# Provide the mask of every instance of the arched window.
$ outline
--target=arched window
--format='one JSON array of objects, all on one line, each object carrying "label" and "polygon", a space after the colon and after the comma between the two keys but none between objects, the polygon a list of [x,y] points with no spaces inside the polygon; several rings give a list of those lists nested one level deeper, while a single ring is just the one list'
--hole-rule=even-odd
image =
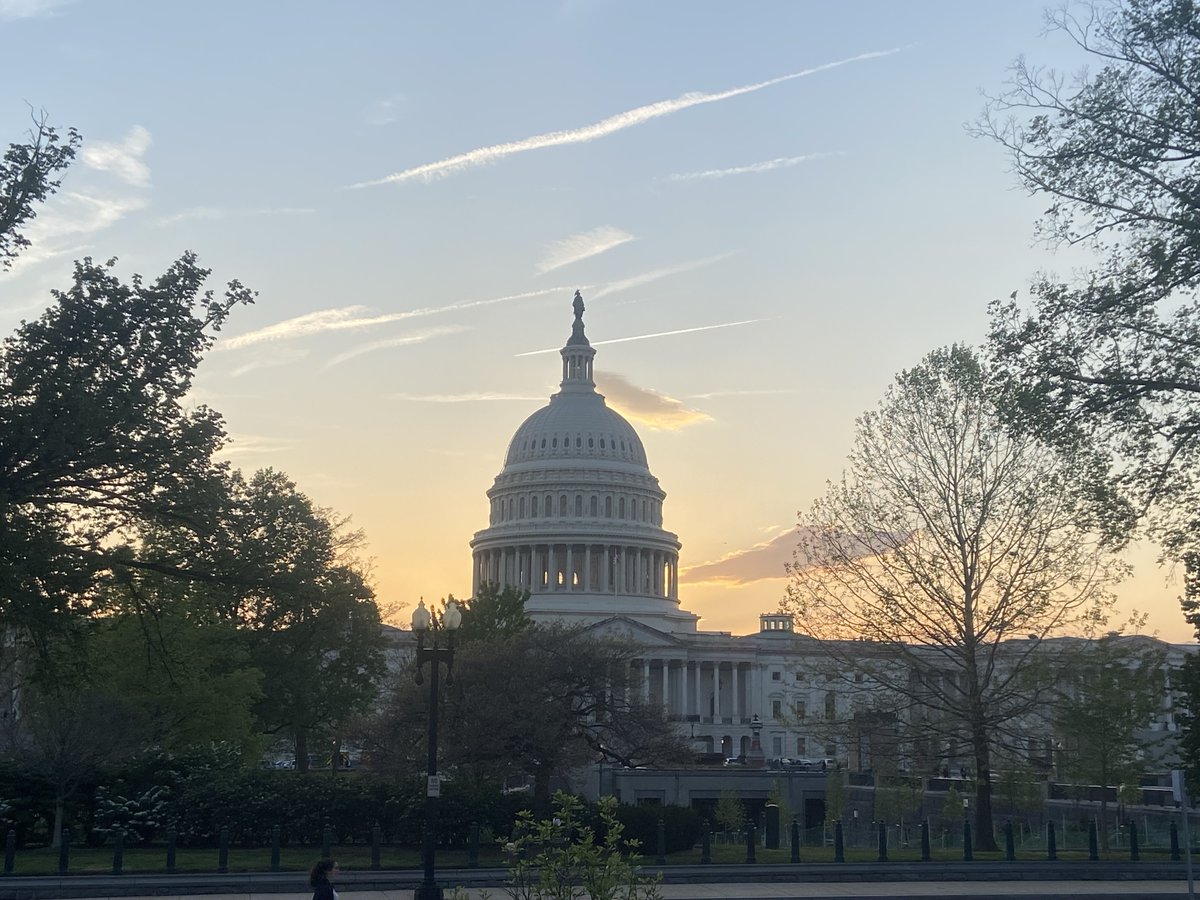
[{"label": "arched window", "polygon": [[544,514],[547,518],[553,516],[553,500],[551,495],[546,495],[544,499]]},{"label": "arched window", "polygon": [[622,519],[626,518],[626,502],[624,497],[619,498],[619,510],[618,517]]},{"label": "arched window", "polygon": [[575,517],[583,517],[583,500],[582,495],[575,495]]},{"label": "arched window", "polygon": [[525,497],[521,496],[518,501],[518,518],[525,519]]},{"label": "arched window", "polygon": [[605,497],[605,516],[611,519],[613,516],[613,499],[611,495]]},{"label": "arched window", "polygon": [[537,495],[533,495],[530,499],[530,512],[531,518],[536,518],[538,515],[538,499]]},{"label": "arched window", "polygon": [[595,495],[591,495],[590,500],[590,514],[592,517],[596,517],[598,513],[598,497]]},{"label": "arched window", "polygon": [[575,441],[575,445],[576,449],[581,449],[582,445],[582,441],[581,437],[577,435]]},{"label": "arched window", "polygon": [[648,517],[647,506],[647,502],[644,498],[641,502],[641,517],[642,521],[646,521]]},{"label": "arched window", "polygon": [[559,510],[559,514],[562,518],[568,516],[568,500],[567,495],[563,494],[560,497]]}]

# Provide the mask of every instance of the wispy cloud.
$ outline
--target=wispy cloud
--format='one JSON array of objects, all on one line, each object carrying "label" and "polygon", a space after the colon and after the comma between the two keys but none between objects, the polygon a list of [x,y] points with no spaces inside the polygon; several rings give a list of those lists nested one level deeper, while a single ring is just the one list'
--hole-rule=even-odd
[{"label": "wispy cloud", "polygon": [[664,394],[632,384],[621,376],[611,373],[596,373],[597,386],[605,396],[612,407],[627,417],[653,429],[666,430],[675,430],[711,420],[711,416],[704,412],[686,407],[681,401]]},{"label": "wispy cloud", "polygon": [[693,394],[689,395],[688,399],[710,399],[726,397],[788,395],[797,393],[797,389],[787,388],[782,389],[756,389],[734,390],[724,390]]},{"label": "wispy cloud", "polygon": [[368,307],[358,305],[317,311],[296,317],[241,335],[223,339],[213,348],[217,350],[233,350],[266,342],[288,340],[325,332],[363,329],[400,321],[543,296],[555,293],[571,294],[572,288],[554,287],[498,297],[466,301],[435,307],[427,307],[395,313],[367,316]]},{"label": "wispy cloud", "polygon": [[432,329],[379,340],[359,345],[349,349],[328,359],[321,369],[327,370],[360,356],[381,350],[423,343],[436,337],[463,331],[466,328],[459,326]]},{"label": "wispy cloud", "polygon": [[427,403],[450,404],[481,402],[510,401],[543,401],[545,396],[531,396],[490,392],[478,392],[459,394],[428,394],[424,395],[400,393],[391,395],[393,399]]},{"label": "wispy cloud", "polygon": [[[668,331],[590,342],[592,346],[599,346],[651,339],[655,338],[680,335],[721,329],[759,323],[768,320],[764,319],[751,319]],[[515,357],[521,357],[560,352],[560,348],[548,348],[515,354]]]},{"label": "wispy cloud", "polygon": [[841,152],[823,152],[798,156],[778,158],[742,166],[720,169],[714,169],[695,172],[672,174],[665,177],[665,181],[680,182],[714,179],[746,174],[759,174],[779,169],[792,167],[811,160],[843,155]]},{"label": "wispy cloud", "polygon": [[379,126],[390,124],[399,118],[399,111],[405,100],[404,94],[395,94],[389,97],[376,100],[371,103],[364,112],[364,120],[368,125]]},{"label": "wispy cloud", "polygon": [[738,251],[728,251],[713,256],[664,267],[616,281],[603,284],[590,293],[591,299],[598,299],[611,294],[637,287],[671,276],[711,265],[737,255]]},{"label": "wispy cloud", "polygon": [[660,101],[620,113],[592,124],[571,130],[551,132],[515,141],[486,146],[437,161],[399,171],[383,178],[350,185],[355,188],[415,180],[432,181],[515,154],[557,146],[589,142],[695,106],[718,102],[754,92],[782,83],[859,61],[882,57],[899,52],[900,47],[887,50],[868,52],[764,81],[713,93],[690,92],[671,100]]},{"label": "wispy cloud", "polygon": [[705,583],[744,584],[762,580],[786,577],[785,564],[792,561],[798,540],[796,528],[789,526],[778,530],[770,539],[746,548],[738,549],[719,559],[680,569],[680,583],[696,584]]},{"label": "wispy cloud", "polygon": [[231,435],[229,442],[219,451],[219,455],[227,457],[278,453],[291,447],[291,442],[275,438],[249,435]]},{"label": "wispy cloud", "polygon": [[315,208],[294,207],[229,208],[209,207],[194,207],[159,219],[157,224],[161,226],[171,225],[186,221],[218,221],[231,218],[312,214],[316,212]]},{"label": "wispy cloud", "polygon": [[288,348],[277,348],[270,351],[262,351],[253,359],[231,370],[230,375],[234,377],[239,377],[257,370],[282,366],[291,364],[310,355],[307,349],[290,347]]},{"label": "wispy cloud", "polygon": [[634,239],[633,235],[612,226],[602,226],[590,231],[574,235],[555,242],[549,247],[545,257],[537,265],[538,274],[543,274],[573,263],[598,255]]},{"label": "wispy cloud", "polygon": [[[17,258],[10,270],[14,274],[60,256],[83,253],[88,245],[78,243],[80,238],[86,239],[95,233],[104,230],[131,213],[143,209],[148,203],[142,196],[97,196],[75,192],[69,192],[56,198],[51,208],[32,222],[25,232],[32,245]],[[65,239],[70,239],[70,245],[59,243]]]},{"label": "wispy cloud", "polygon": [[0,0],[0,20],[10,19],[31,18],[52,15],[56,9],[74,2],[74,0]]},{"label": "wispy cloud", "polygon": [[83,164],[92,169],[111,172],[127,183],[139,187],[149,186],[150,170],[142,158],[151,143],[151,134],[141,126],[134,126],[123,140],[115,143],[105,142],[95,142],[84,146],[81,156]]}]

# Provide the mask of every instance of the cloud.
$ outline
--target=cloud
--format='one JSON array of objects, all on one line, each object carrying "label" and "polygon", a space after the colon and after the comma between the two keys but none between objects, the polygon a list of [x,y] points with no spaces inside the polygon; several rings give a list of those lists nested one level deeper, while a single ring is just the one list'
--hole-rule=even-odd
[{"label": "cloud", "polygon": [[423,332],[412,333],[380,340],[356,346],[349,349],[328,359],[321,368],[327,370],[357,357],[380,350],[423,343],[435,337],[463,331],[465,327],[456,326],[431,329]]},{"label": "cloud", "polygon": [[688,408],[681,401],[655,391],[633,385],[621,376],[613,373],[596,373],[597,384],[613,408],[627,417],[656,430],[677,430],[692,425],[711,420],[711,416],[701,411]]},{"label": "cloud", "polygon": [[383,178],[350,185],[353,189],[418,179],[427,182],[490,163],[510,155],[557,146],[589,142],[695,106],[717,102],[758,91],[785,82],[859,61],[887,56],[899,52],[900,47],[887,50],[865,53],[764,81],[713,93],[690,92],[671,100],[660,101],[620,113],[595,123],[572,130],[551,132],[515,141],[487,146],[394,173]]},{"label": "cloud", "polygon": [[669,276],[682,273],[711,265],[737,255],[738,251],[728,251],[717,255],[664,267],[627,278],[602,285],[590,294],[591,299],[598,299],[628,289],[638,287]]},{"label": "cloud", "polygon": [[382,315],[364,316],[369,308],[358,305],[317,311],[296,317],[237,336],[223,339],[215,346],[215,350],[233,350],[266,342],[287,340],[325,332],[362,329],[405,320],[543,296],[554,293],[570,294],[572,288],[554,287],[499,297],[459,302],[438,307],[429,307]]},{"label": "cloud", "polygon": [[550,246],[544,259],[537,264],[538,274],[543,274],[564,266],[598,255],[634,239],[633,235],[611,226],[602,226],[587,232],[577,234],[555,242]]},{"label": "cloud", "polygon": [[194,207],[159,219],[157,224],[161,226],[176,224],[180,222],[197,220],[210,221],[218,221],[230,218],[312,214],[317,211],[312,208],[282,207],[242,208]]},{"label": "cloud", "polygon": [[703,393],[691,394],[688,399],[710,399],[726,397],[778,395],[788,395],[797,393],[797,389],[789,388],[782,389],[762,389],[728,390],[715,391]]},{"label": "cloud", "polygon": [[781,529],[768,540],[746,548],[736,550],[717,560],[680,569],[679,582],[688,584],[711,583],[721,583],[731,585],[740,585],[762,580],[786,577],[785,564],[793,561],[793,552],[797,545],[797,528],[791,526]]},{"label": "cloud", "polygon": [[374,101],[368,106],[364,113],[364,120],[368,125],[377,126],[383,126],[396,121],[399,117],[399,111],[406,99],[403,94],[394,94],[392,96]]},{"label": "cloud", "polygon": [[129,184],[140,187],[149,186],[150,170],[141,158],[149,147],[151,142],[151,134],[142,126],[134,126],[124,140],[119,143],[96,142],[84,146],[81,156],[84,165],[93,169],[112,172]]},{"label": "cloud", "polygon": [[[671,336],[722,329],[763,322],[766,319],[751,319],[668,331],[590,342],[593,347]],[[521,357],[560,352],[560,348],[549,348],[515,354],[515,357]]]},{"label": "cloud", "polygon": [[743,166],[667,175],[664,180],[676,182],[715,179],[744,174],[757,174],[783,168],[792,167],[811,160],[843,155],[841,152],[823,152],[791,157],[778,158]]},{"label": "cloud", "polygon": [[0,0],[0,20],[11,19],[32,18],[53,15],[56,9],[74,2],[74,0]]},{"label": "cloud", "polygon": [[287,449],[291,446],[291,442],[274,438],[249,435],[230,435],[229,442],[219,451],[219,455],[228,457],[277,453]]},{"label": "cloud", "polygon": [[[79,255],[87,250],[87,244],[76,242],[109,227],[129,214],[144,208],[147,204],[145,198],[137,196],[117,197],[96,196],[75,192],[69,192],[56,198],[50,210],[40,215],[26,228],[25,233],[31,244],[15,261],[9,272],[15,273],[55,258],[69,254]],[[72,243],[66,246],[56,243],[66,238],[72,239]]]},{"label": "cloud", "polygon": [[458,403],[506,401],[544,401],[544,396],[531,396],[485,392],[460,394],[438,394],[420,395],[400,393],[391,395],[392,399],[405,400],[416,402],[455,404]]}]

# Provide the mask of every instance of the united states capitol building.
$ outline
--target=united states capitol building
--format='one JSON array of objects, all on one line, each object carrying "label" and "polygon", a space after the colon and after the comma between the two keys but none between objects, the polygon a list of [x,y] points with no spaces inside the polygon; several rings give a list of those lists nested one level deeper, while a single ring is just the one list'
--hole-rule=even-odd
[{"label": "united states capitol building", "polygon": [[[750,753],[755,730],[761,734],[761,753],[766,759],[787,758],[830,759],[855,771],[872,767],[871,746],[822,725],[848,718],[869,686],[855,685],[852,677],[833,677],[807,664],[804,647],[811,639],[795,633],[790,615],[761,613],[758,632],[744,635],[701,630],[698,616],[682,606],[679,587],[681,540],[664,526],[665,493],[650,467],[643,444],[635,429],[598,394],[592,372],[596,353],[585,332],[584,301],[576,292],[571,333],[561,351],[561,389],[517,428],[488,496],[489,523],[472,538],[473,595],[485,581],[529,591],[526,611],[535,622],[559,621],[626,636],[638,647],[631,679],[647,700],[662,704],[697,751],[734,757]],[[1150,726],[1165,731],[1176,728],[1170,704],[1164,704],[1161,719]],[[943,761],[953,769],[970,763],[966,747],[959,759],[943,751]]]}]

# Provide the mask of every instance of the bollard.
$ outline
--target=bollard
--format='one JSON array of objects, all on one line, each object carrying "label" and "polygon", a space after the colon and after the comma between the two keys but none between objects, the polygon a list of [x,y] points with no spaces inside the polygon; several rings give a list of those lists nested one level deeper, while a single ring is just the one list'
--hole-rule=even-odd
[{"label": "bollard", "polygon": [[755,827],[752,823],[747,829],[746,834],[746,863],[751,864],[756,863],[756,854],[757,832]]},{"label": "bollard", "polygon": [[59,874],[67,874],[69,867],[69,849],[70,831],[68,827],[63,827],[60,833],[59,864],[58,869]]},{"label": "bollard", "polygon": [[1088,824],[1088,857],[1090,861],[1098,861],[1099,857],[1098,850],[1097,830],[1095,821],[1091,820]]},{"label": "bollard", "polygon": [[323,829],[322,838],[322,848],[321,855],[322,859],[332,859],[332,846],[333,836],[331,826],[327,824]]},{"label": "bollard", "polygon": [[1011,820],[1005,823],[1004,831],[1005,837],[1005,858],[1009,861],[1015,861],[1015,846],[1013,826]]},{"label": "bollard", "polygon": [[771,850],[779,850],[781,841],[780,812],[778,804],[768,803],[764,809],[765,817],[765,848]]},{"label": "bollard", "polygon": [[[381,852],[382,834],[381,827],[377,825],[372,828],[371,839],[371,869],[378,871],[381,867]],[[478,829],[477,825],[473,825],[475,861],[473,865],[477,865],[478,859]]]},{"label": "bollard", "polygon": [[280,871],[281,848],[281,827],[277,825],[272,827],[271,838],[270,872],[276,872]]},{"label": "bollard", "polygon": [[5,846],[4,874],[9,875],[13,873],[15,865],[16,831],[11,829],[7,832]]},{"label": "bollard", "polygon": [[794,816],[791,822],[790,827],[791,862],[796,863],[800,863],[800,829],[798,819]]},{"label": "bollard", "polygon": [[229,847],[230,837],[228,828],[223,827],[220,831],[219,836],[218,861],[218,873],[223,874],[228,872],[228,867]]},{"label": "bollard", "polygon": [[[480,828],[477,822],[472,822],[469,827],[468,836],[468,868],[477,868],[479,863],[479,854]],[[379,867],[372,862],[377,869]]]},{"label": "bollard", "polygon": [[711,864],[711,823],[705,820],[703,823],[701,854],[700,864]]},{"label": "bollard", "polygon": [[656,865],[662,866],[666,864],[666,850],[665,823],[663,819],[659,818],[656,831],[657,842]]},{"label": "bollard", "polygon": [[[1170,861],[1180,861],[1181,857],[1180,852],[1180,845],[1177,824],[1171,821],[1169,828],[1170,844]],[[11,831],[10,836],[14,833]]]},{"label": "bollard", "polygon": [[971,825],[969,820],[964,819],[963,826],[963,857],[964,861],[973,861],[973,849]]},{"label": "bollard", "polygon": [[844,833],[842,824],[840,821],[835,824],[834,845],[834,863],[845,863],[844,842]]},{"label": "bollard", "polygon": [[887,843],[887,827],[885,822],[881,821],[878,824],[878,862],[888,862]]},{"label": "bollard", "polygon": [[166,870],[167,874],[174,874],[176,870],[177,831],[173,828],[167,831],[166,858]]},{"label": "bollard", "polygon": [[1047,821],[1047,859],[1051,861],[1057,860],[1057,850],[1055,830],[1053,821]]},{"label": "bollard", "polygon": [[112,871],[112,875],[121,875],[123,872],[123,854],[124,832],[121,828],[115,832],[114,839],[114,847]]},{"label": "bollard", "polygon": [[1138,838],[1138,834],[1136,822],[1131,820],[1129,826],[1130,861],[1140,861],[1140,856]]},{"label": "bollard", "polygon": [[926,862],[931,861],[931,852],[928,820],[924,820],[921,824],[921,861]]}]

